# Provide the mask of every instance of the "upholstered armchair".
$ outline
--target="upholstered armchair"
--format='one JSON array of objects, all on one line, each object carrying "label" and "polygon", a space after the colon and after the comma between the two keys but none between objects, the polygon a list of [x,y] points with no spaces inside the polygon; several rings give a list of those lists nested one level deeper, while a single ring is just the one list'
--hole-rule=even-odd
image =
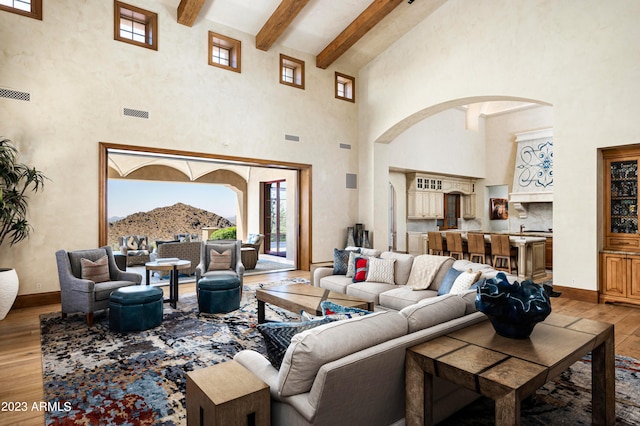
[{"label": "upholstered armchair", "polygon": [[264,234],[249,234],[248,239],[247,237],[247,242],[242,243],[242,247],[245,248],[245,247],[254,248],[259,255],[260,251],[260,248],[262,244],[264,238]]},{"label": "upholstered armchair", "polygon": [[[241,241],[231,240],[217,240],[204,242],[201,244],[200,262],[196,269],[196,283],[203,277],[224,274],[236,274],[240,279],[240,289],[242,289],[243,279],[245,268],[241,260]],[[212,250],[216,252],[212,255]],[[213,262],[211,261],[213,256]]]},{"label": "upholstered armchair", "polygon": [[93,324],[94,312],[108,308],[109,304],[109,297],[112,291],[122,287],[141,284],[142,276],[136,273],[122,271],[117,267],[111,246],[105,246],[95,249],[73,251],[57,250],[56,255],[61,294],[62,318],[66,317],[68,313],[82,312],[86,314],[86,319],[89,326]]},{"label": "upholstered armchair", "polygon": [[138,265],[143,265],[150,260],[150,256],[149,241],[147,236],[123,236],[118,238],[121,253],[126,256],[127,262],[127,266]]}]

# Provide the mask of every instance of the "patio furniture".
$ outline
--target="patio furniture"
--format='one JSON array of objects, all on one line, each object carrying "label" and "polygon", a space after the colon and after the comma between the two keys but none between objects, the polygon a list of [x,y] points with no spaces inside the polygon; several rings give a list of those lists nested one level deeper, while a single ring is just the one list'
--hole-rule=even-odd
[{"label": "patio furniture", "polygon": [[121,288],[111,293],[109,300],[109,328],[113,331],[122,333],[126,332],[147,330],[158,326],[162,323],[163,315],[163,291],[159,288],[146,285],[140,285]]},{"label": "patio furniture", "polygon": [[66,317],[68,313],[82,312],[86,314],[86,319],[89,326],[93,324],[94,312],[105,309],[109,307],[109,296],[113,291],[123,287],[141,284],[142,276],[136,273],[122,271],[117,267],[111,246],[105,246],[97,249],[71,251],[59,250],[55,253],[57,264],[60,286],[62,319]]},{"label": "patio furniture", "polygon": [[194,275],[197,266],[200,262],[201,242],[197,241],[193,241],[191,242],[163,242],[157,246],[157,259],[170,258],[177,258],[183,260],[187,260],[191,262],[191,267],[181,270],[180,272],[187,275]]},{"label": "patio furniture", "polygon": [[[255,249],[257,254],[261,253],[260,252],[260,249],[264,238],[264,234],[249,234],[247,241],[242,243],[242,248],[253,248]],[[246,263],[245,266],[246,268]]]},{"label": "patio furniture", "polygon": [[230,271],[225,274],[206,276],[200,279],[197,284],[197,295],[199,311],[206,313],[226,313],[238,309],[240,305],[241,291],[240,287],[241,283],[240,278],[233,272]]},{"label": "patio furniture", "polygon": [[118,242],[120,248],[120,252],[127,257],[127,266],[138,265],[142,265],[150,260],[149,242],[147,236],[131,235],[133,236],[125,236],[119,237]]}]

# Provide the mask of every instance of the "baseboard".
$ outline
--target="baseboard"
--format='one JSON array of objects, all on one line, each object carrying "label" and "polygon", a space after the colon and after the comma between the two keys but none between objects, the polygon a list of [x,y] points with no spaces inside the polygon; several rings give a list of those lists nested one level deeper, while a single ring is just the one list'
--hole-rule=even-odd
[{"label": "baseboard", "polygon": [[566,298],[574,300],[588,302],[598,304],[599,299],[599,295],[597,291],[580,289],[569,287],[565,287],[553,284],[553,290],[562,293],[560,297]]},{"label": "baseboard", "polygon": [[55,292],[38,293],[34,294],[22,295],[18,295],[12,307],[12,309],[26,308],[31,307],[48,305],[53,304],[59,304],[61,301],[60,291],[53,291]]}]

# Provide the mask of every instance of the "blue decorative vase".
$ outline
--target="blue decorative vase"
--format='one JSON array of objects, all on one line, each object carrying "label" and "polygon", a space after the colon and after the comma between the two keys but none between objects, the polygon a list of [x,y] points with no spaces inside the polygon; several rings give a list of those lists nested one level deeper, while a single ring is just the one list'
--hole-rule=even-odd
[{"label": "blue decorative vase", "polygon": [[524,339],[529,337],[537,323],[543,321],[551,312],[551,306],[549,297],[542,286],[528,280],[521,282],[509,283],[504,273],[500,272],[494,278],[486,280],[478,289],[475,301],[476,308],[488,316],[497,334],[509,338]]}]

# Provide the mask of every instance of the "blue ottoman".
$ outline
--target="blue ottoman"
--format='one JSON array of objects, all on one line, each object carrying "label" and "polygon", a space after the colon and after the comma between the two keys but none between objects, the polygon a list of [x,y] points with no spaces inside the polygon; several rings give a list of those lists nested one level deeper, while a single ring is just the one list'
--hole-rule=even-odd
[{"label": "blue ottoman", "polygon": [[230,312],[239,308],[241,295],[240,286],[240,280],[238,276],[234,274],[217,274],[215,275],[205,276],[198,281],[197,286],[199,311],[205,313],[225,313]]},{"label": "blue ottoman", "polygon": [[109,326],[112,331],[121,332],[141,331],[156,327],[162,323],[163,315],[163,291],[155,287],[144,285],[135,285],[121,288],[111,293],[109,305]]}]

